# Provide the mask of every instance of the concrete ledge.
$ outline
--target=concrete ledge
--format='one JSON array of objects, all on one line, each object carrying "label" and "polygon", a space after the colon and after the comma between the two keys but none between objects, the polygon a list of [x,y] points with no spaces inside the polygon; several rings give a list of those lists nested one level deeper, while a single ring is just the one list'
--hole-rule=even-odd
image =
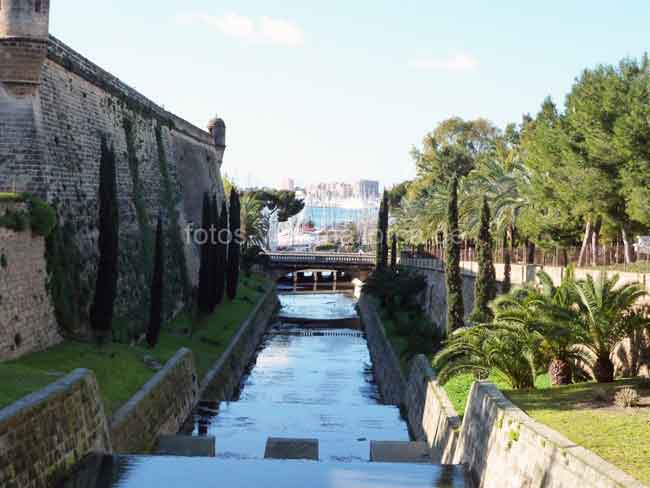
[{"label": "concrete ledge", "polygon": [[195,436],[173,435],[164,435],[159,437],[158,441],[157,454],[191,457],[215,457],[216,453],[215,444],[215,438],[211,436]]},{"label": "concrete ledge", "polygon": [[265,459],[298,459],[319,460],[319,441],[316,439],[304,439],[276,438],[270,437],[267,441],[265,451]]},{"label": "concrete ledge", "polygon": [[236,333],[231,339],[228,346],[217,361],[201,380],[199,394],[201,400],[215,402],[232,399],[239,387],[241,379],[265,333],[273,312],[277,306],[278,301],[275,286],[271,285],[265,292],[255,305]]},{"label": "concrete ledge", "polygon": [[532,419],[510,401],[490,382],[476,382],[472,387],[455,459],[455,463],[466,463],[473,483],[482,488],[518,488],[524,486],[551,486],[555,488],[592,487],[607,488],[641,488],[645,486],[623,471],[586,449],[577,445],[552,429]]},{"label": "concrete ledge", "polygon": [[400,463],[431,463],[429,448],[426,442],[390,441],[370,441],[370,462],[377,462]]},{"label": "concrete ledge", "polygon": [[0,487],[38,488],[51,486],[67,475],[76,463],[90,452],[111,452],[110,436],[97,381],[93,373],[86,369],[78,369],[63,378],[5,408],[0,411]]},{"label": "concrete ledge", "polygon": [[198,384],[194,359],[191,350],[182,348],[124,405],[114,415],[111,425],[111,432],[114,450],[119,453],[148,453],[154,448],[159,435],[177,433],[198,401]]}]

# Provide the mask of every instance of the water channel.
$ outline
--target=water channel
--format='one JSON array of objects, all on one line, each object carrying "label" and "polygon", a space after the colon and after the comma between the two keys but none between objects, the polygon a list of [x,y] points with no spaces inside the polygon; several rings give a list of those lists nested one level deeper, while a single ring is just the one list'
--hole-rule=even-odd
[{"label": "water channel", "polygon": [[[218,410],[200,409],[196,418],[194,435],[204,434],[215,436],[217,456],[225,458],[263,458],[267,437],[302,438],[319,439],[321,459],[327,461],[367,461],[369,457],[369,440],[409,441],[407,425],[396,406],[382,404],[380,394],[374,379],[367,343],[359,326],[353,298],[344,294],[318,294],[280,294],[281,310],[265,337],[254,367],[244,381],[238,401],[220,403]],[[347,320],[348,325],[357,324],[356,328],[334,326],[341,320]]]},{"label": "water channel", "polygon": [[[288,293],[279,295],[282,307],[266,334],[250,373],[242,381],[239,397],[235,401],[199,405],[190,424],[192,435],[209,435],[215,438],[217,458],[194,458],[159,456],[89,456],[62,488],[110,488],[231,486],[241,488],[265,487],[356,488],[460,488],[465,486],[462,467],[456,466],[437,466],[428,464],[369,463],[369,440],[409,441],[408,428],[397,407],[384,404],[375,381],[367,343],[359,324],[352,297],[344,293]],[[263,459],[267,437],[315,438],[319,441],[320,461]]]}]

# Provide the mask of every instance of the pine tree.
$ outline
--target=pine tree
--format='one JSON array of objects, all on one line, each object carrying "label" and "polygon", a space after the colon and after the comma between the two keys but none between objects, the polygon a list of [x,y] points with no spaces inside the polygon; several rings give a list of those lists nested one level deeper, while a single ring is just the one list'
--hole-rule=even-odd
[{"label": "pine tree", "polygon": [[475,280],[474,307],[470,319],[474,323],[482,323],[491,322],[493,315],[489,307],[489,303],[496,298],[496,279],[495,270],[493,262],[493,247],[492,238],[490,230],[490,222],[491,218],[489,205],[486,197],[484,197],[480,217],[480,226],[478,238],[478,272]]},{"label": "pine tree", "polygon": [[90,316],[91,324],[96,340],[101,344],[111,338],[114,303],[116,294],[118,273],[119,235],[119,222],[116,183],[115,155],[112,149],[108,147],[106,140],[102,139],[101,144],[101,151],[99,183],[99,236],[98,241],[99,257],[96,281],[95,294]]},{"label": "pine tree", "polygon": [[240,229],[241,223],[239,196],[238,191],[233,188],[230,197],[230,207],[229,211],[230,229],[231,236],[228,248],[228,257],[226,291],[230,300],[236,299],[239,274],[241,247],[240,249],[241,230]]},{"label": "pine tree", "polygon": [[159,215],[157,224],[155,245],[154,264],[150,294],[150,307],[149,322],[146,336],[147,342],[151,348],[155,347],[158,341],[162,323],[163,276],[164,262],[164,251],[163,240],[162,219]]},{"label": "pine tree", "polygon": [[462,291],[462,280],[460,268],[460,240],[458,224],[458,177],[453,175],[450,182],[449,189],[449,196],[447,216],[446,257],[446,265],[445,269],[446,281],[447,303],[447,335],[450,336],[453,331],[464,326],[464,309]]},{"label": "pine tree", "polygon": [[392,238],[391,259],[391,267],[394,271],[395,270],[397,266],[397,235],[393,234]]},{"label": "pine tree", "polygon": [[228,239],[229,232],[228,225],[228,216],[225,198],[222,203],[221,210],[218,221],[217,244],[217,256],[215,280],[215,298],[216,304],[220,304],[223,299],[225,287],[227,259]]},{"label": "pine tree", "polygon": [[202,213],[202,229],[208,234],[203,236],[206,240],[199,243],[200,247],[200,265],[199,274],[198,297],[198,306],[200,313],[207,314],[211,313],[210,286],[210,281],[211,275],[210,260],[209,230],[211,221],[210,200],[207,192],[204,193]]}]

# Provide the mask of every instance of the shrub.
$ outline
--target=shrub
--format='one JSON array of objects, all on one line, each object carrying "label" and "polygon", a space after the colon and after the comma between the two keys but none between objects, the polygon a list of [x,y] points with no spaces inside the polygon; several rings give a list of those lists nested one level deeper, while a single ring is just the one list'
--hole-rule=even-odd
[{"label": "shrub", "polygon": [[52,206],[37,197],[31,197],[29,200],[29,217],[31,228],[34,233],[45,237],[49,236],[56,225],[57,221],[56,212]]},{"label": "shrub", "polygon": [[603,388],[595,388],[593,391],[593,397],[594,401],[601,402],[607,402],[609,399],[609,395],[607,391]]},{"label": "shrub", "polygon": [[393,270],[389,268],[378,269],[369,277],[364,286],[364,291],[369,294],[378,298],[381,302],[389,311],[390,316],[394,307],[398,306],[402,309],[407,306],[416,299],[419,294],[426,288],[426,279],[418,273],[403,269]]},{"label": "shrub", "polygon": [[616,405],[622,408],[629,408],[638,405],[639,401],[639,396],[638,392],[634,388],[626,387],[619,390],[614,397],[614,401]]}]

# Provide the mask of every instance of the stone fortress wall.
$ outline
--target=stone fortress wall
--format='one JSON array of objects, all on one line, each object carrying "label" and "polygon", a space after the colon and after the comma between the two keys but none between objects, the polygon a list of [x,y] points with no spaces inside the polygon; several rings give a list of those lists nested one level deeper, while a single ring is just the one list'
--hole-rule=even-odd
[{"label": "stone fortress wall", "polygon": [[[207,132],[168,112],[48,33],[49,0],[4,0],[0,15],[0,126],[0,191],[30,192],[44,198],[57,209],[59,224],[52,247],[69,272],[68,299],[80,305],[76,310],[61,312],[58,301],[54,300],[59,326],[69,333],[84,335],[95,286],[97,259],[99,169],[103,143],[113,152],[116,171],[119,220],[119,274],[115,318],[122,323],[144,323],[148,312],[149,286],[152,274],[156,219],[162,215],[166,250],[164,312],[169,317],[184,304],[198,280],[198,249],[187,240],[184,231],[188,224],[200,222],[204,191],[216,195],[221,209],[223,190],[220,172],[225,145],[225,126],[220,118],[212,121]],[[0,336],[0,344],[14,339]],[[46,266],[40,262],[34,265],[40,269]]]}]

